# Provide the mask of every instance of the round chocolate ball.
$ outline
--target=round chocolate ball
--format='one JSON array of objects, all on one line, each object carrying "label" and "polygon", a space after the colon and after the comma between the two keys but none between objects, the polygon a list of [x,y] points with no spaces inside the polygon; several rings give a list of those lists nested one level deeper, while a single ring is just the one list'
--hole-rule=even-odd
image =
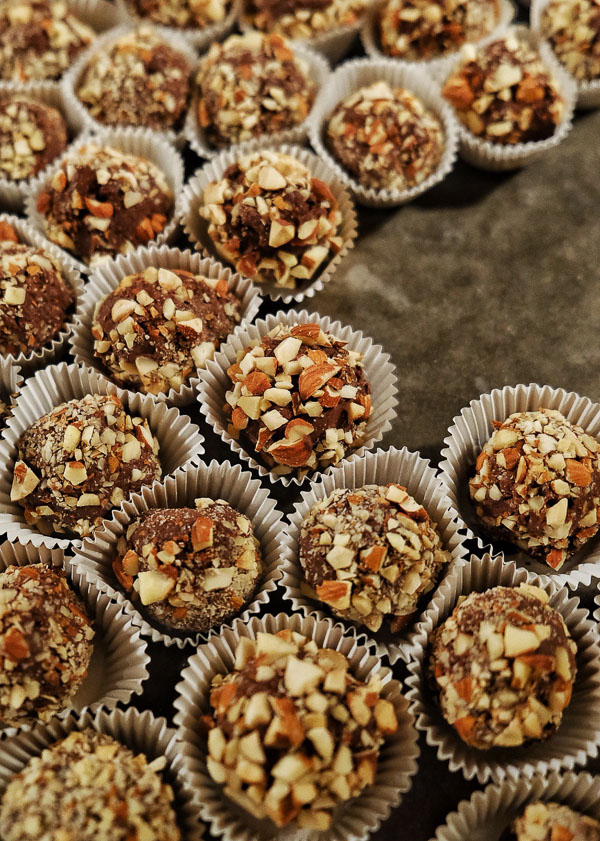
[{"label": "round chocolate ball", "polygon": [[541,18],[541,33],[551,44],[557,58],[578,81],[592,81],[600,78],[600,11],[596,0],[552,0],[543,7]]},{"label": "round chocolate ball", "polygon": [[182,28],[202,29],[223,22],[229,10],[229,0],[127,0],[127,5],[131,13],[141,18],[149,20],[156,24],[169,27]]},{"label": "round chocolate ball", "polygon": [[579,812],[573,810],[566,805],[553,802],[536,801],[527,804],[521,814],[515,818],[506,837],[508,841],[562,841],[600,841],[600,822]]},{"label": "round chocolate ball", "polygon": [[33,177],[64,152],[68,141],[68,131],[63,117],[58,109],[25,95],[13,93],[6,93],[0,99],[0,178],[17,181]]},{"label": "round chocolate ball", "polygon": [[368,4],[368,0],[300,0],[248,0],[246,12],[248,20],[254,28],[264,31],[283,35],[293,39],[309,39],[332,30],[355,25],[359,22]]}]

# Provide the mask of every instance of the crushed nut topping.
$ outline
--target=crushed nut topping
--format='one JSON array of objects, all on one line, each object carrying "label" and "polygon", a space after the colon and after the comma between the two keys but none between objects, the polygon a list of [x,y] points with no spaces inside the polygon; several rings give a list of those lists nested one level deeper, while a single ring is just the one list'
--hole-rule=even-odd
[{"label": "crushed nut topping", "polygon": [[386,738],[398,730],[395,708],[391,702],[381,697],[381,682],[377,674],[366,684],[352,676],[347,658],[336,650],[319,648],[315,641],[287,629],[275,634],[258,632],[256,642],[243,637],[238,644],[234,670],[225,676],[219,674],[213,679],[210,696],[211,715],[205,716],[201,723],[208,731],[208,771],[215,782],[224,785],[225,794],[257,818],[269,817],[279,828],[293,821],[302,829],[326,830],[330,828],[334,808],[356,796],[374,781],[379,753]]},{"label": "crushed nut topping", "polygon": [[368,4],[368,0],[248,0],[246,12],[250,23],[257,29],[286,36],[293,39],[306,39],[337,28],[355,25],[362,17]]},{"label": "crushed nut topping", "polygon": [[68,139],[67,126],[59,110],[28,96],[12,93],[3,95],[0,101],[0,177],[15,181],[26,179],[34,176],[65,151]]},{"label": "crushed nut topping", "polygon": [[541,29],[543,36],[549,40],[558,59],[576,79],[581,81],[594,80],[600,78],[600,5],[597,0],[552,0],[544,8],[541,18]]},{"label": "crushed nut topping", "polygon": [[567,806],[559,803],[537,801],[527,805],[522,814],[515,818],[511,826],[508,837],[508,841],[600,841],[600,823],[592,818],[573,810]]},{"label": "crushed nut topping", "polygon": [[157,24],[164,26],[182,28],[197,28],[201,29],[224,21],[230,6],[229,0],[127,0],[127,4],[132,12],[139,17],[148,19]]}]

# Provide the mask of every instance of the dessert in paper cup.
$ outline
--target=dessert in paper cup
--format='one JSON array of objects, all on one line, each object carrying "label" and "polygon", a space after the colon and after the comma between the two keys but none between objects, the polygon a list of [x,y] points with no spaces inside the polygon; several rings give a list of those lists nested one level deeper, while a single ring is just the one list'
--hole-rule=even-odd
[{"label": "dessert in paper cup", "polygon": [[20,367],[7,360],[0,359],[0,429],[2,428],[11,414],[14,401],[17,397],[24,379],[20,372]]},{"label": "dessert in paper cup", "polygon": [[[400,658],[409,661],[412,638],[419,627],[418,616],[425,609],[434,589],[454,565],[461,562],[467,552],[445,489],[429,462],[417,453],[391,447],[351,458],[302,492],[302,497],[288,517],[290,542],[283,567],[282,586],[294,609],[308,615],[341,619],[376,642],[379,656],[387,655],[393,665]],[[347,564],[350,557],[338,550],[339,545],[358,553],[357,568]]]},{"label": "dessert in paper cup", "polygon": [[[194,401],[198,380],[195,368],[203,366],[227,335],[210,325],[230,323],[231,330],[242,321],[252,321],[258,312],[262,299],[253,283],[213,260],[191,252],[162,246],[142,249],[130,256],[123,256],[98,267],[91,275],[77,313],[77,321],[70,340],[73,354],[78,363],[91,367],[133,394],[140,389],[171,405],[184,406]],[[132,314],[135,339],[131,347],[118,332],[121,320]],[[194,311],[185,308],[189,305],[184,298],[193,285],[204,292],[193,305]],[[159,327],[169,327],[183,325],[163,344]],[[146,307],[153,306],[152,293],[154,289],[158,298],[157,312],[152,314],[139,303],[142,299]],[[112,308],[123,300],[125,308],[115,322],[112,318]],[[155,342],[149,345],[146,339],[148,325],[152,325]],[[102,308],[106,300],[112,304],[110,314]],[[177,309],[167,302],[175,297]],[[202,315],[209,315],[208,329]],[[202,323],[191,319],[195,312]],[[104,328],[97,318],[102,312]],[[133,314],[125,311],[136,304]],[[204,279],[205,283],[196,282],[193,277]],[[112,340],[113,330],[117,332],[114,345]],[[120,290],[124,297],[115,299]]]},{"label": "dessert in paper cup", "polygon": [[[175,724],[179,727],[185,769],[196,792],[196,802],[213,835],[243,841],[287,837],[301,829],[302,838],[317,839],[325,829],[330,839],[354,838],[363,840],[379,827],[409,788],[417,767],[416,733],[400,688],[388,669],[382,669],[378,658],[332,621],[281,615],[235,622],[232,628],[212,638],[191,657],[177,688]],[[221,729],[211,724],[211,711],[218,717],[234,705],[229,704],[237,693],[236,677],[253,668],[253,658],[258,652],[266,672],[259,679],[272,675],[270,685],[251,680],[252,693],[245,720],[232,726],[250,730],[239,742],[242,748],[239,758],[227,745]],[[331,724],[330,704],[335,702],[340,721],[353,721],[365,734],[362,760],[347,746],[340,746],[328,729]],[[344,702],[332,695],[333,673],[343,697],[345,685],[355,687],[347,696],[354,713],[343,712]],[[268,693],[276,679],[293,688],[280,690],[285,697],[268,702]],[[367,683],[373,692],[374,712],[360,706]],[[270,745],[275,738],[276,744],[266,760],[262,744]],[[243,695],[234,701],[239,713],[246,701]],[[250,763],[244,759],[247,747],[254,745]],[[342,784],[349,772],[354,773],[352,786]],[[285,780],[294,767],[297,777],[288,784]],[[253,770],[255,783],[247,787],[245,781]],[[276,784],[268,781],[274,763]],[[302,750],[303,746],[314,757],[311,761]]]},{"label": "dessert in paper cup", "polygon": [[[468,779],[477,778],[479,782],[525,779],[552,771],[569,770],[597,756],[599,741],[600,684],[598,635],[588,613],[566,588],[558,589],[548,578],[535,576],[498,556],[485,555],[481,558],[472,555],[469,563],[457,567],[440,586],[423,618],[413,649],[407,695],[419,730],[426,732],[427,742],[437,749],[438,760],[447,761],[451,771],[459,771]],[[460,684],[452,678],[468,674]],[[497,630],[503,625],[504,636]]]},{"label": "dessert in paper cup", "polygon": [[361,454],[381,439],[395,417],[396,395],[395,368],[381,347],[351,328],[307,312],[291,311],[268,316],[252,325],[241,325],[200,373],[198,394],[201,410],[214,430],[231,449],[269,481],[300,484],[310,474],[318,475],[353,453]]},{"label": "dessert in paper cup", "polygon": [[[281,516],[267,490],[248,472],[233,464],[212,462],[180,469],[162,484],[146,489],[125,504],[93,539],[86,540],[76,553],[74,561],[81,573],[102,592],[111,596],[144,634],[154,641],[181,648],[188,643],[197,646],[235,617],[245,622],[267,604],[280,576],[281,558],[286,550],[287,540]],[[155,544],[152,553],[158,556],[158,576],[144,576],[165,585],[168,590],[148,595],[142,572],[144,565],[137,551],[140,540]],[[238,572],[230,576],[233,554],[230,544],[232,538],[236,547]],[[168,566],[179,571],[179,580],[174,587],[167,576]],[[225,580],[217,581],[219,568],[214,557],[225,571]],[[200,534],[208,519],[212,534]],[[137,569],[132,576],[132,561]]]},{"label": "dessert in paper cup", "polygon": [[233,28],[240,13],[242,0],[206,0],[202,3],[193,3],[188,0],[155,0],[145,4],[149,11],[144,15],[144,0],[116,0],[117,7],[124,20],[130,23],[148,22],[169,32],[174,36],[181,36],[199,51],[207,50],[213,42],[222,40]]},{"label": "dessert in paper cup", "polygon": [[145,395],[130,396],[92,370],[73,364],[62,363],[37,372],[22,389],[0,444],[3,469],[0,475],[0,533],[12,538],[16,535],[38,546],[69,548],[100,526],[129,494],[168,475],[189,462],[196,463],[203,451],[203,438],[197,427],[178,411]]}]

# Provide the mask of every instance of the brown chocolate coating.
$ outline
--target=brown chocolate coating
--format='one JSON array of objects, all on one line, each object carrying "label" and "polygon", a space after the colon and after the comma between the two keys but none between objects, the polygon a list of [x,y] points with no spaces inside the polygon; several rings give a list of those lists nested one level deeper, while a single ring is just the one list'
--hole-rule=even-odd
[{"label": "brown chocolate coating", "polygon": [[507,841],[600,841],[600,822],[579,812],[573,810],[566,805],[553,802],[536,801],[528,804],[520,815],[514,819],[507,837]]},{"label": "brown chocolate coating", "polygon": [[170,27],[200,29],[223,22],[228,13],[230,4],[229,0],[126,0],[131,12],[143,19],[147,19],[156,24]]},{"label": "brown chocolate coating", "polygon": [[543,9],[540,22],[542,35],[549,40],[557,58],[578,81],[592,81],[600,78],[600,7],[596,0],[551,0]]},{"label": "brown chocolate coating", "polygon": [[327,31],[356,24],[364,13],[368,0],[248,0],[246,7],[246,14],[253,27],[263,31],[280,34],[293,39],[306,39]]},{"label": "brown chocolate coating", "polygon": [[42,170],[65,150],[68,140],[67,126],[59,110],[28,96],[13,93],[3,95],[0,99],[0,177],[15,181],[30,178]]}]

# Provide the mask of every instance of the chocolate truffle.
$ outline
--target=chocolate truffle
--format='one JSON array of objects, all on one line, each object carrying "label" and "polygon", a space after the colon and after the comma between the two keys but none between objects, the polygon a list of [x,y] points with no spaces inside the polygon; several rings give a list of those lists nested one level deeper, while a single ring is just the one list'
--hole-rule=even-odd
[{"label": "chocolate truffle", "polygon": [[567,806],[558,803],[537,801],[527,805],[522,814],[515,818],[508,836],[509,841],[600,841],[600,823],[593,819],[571,809]]},{"label": "chocolate truffle", "polygon": [[398,724],[393,703],[381,697],[381,680],[375,674],[366,685],[352,675],[348,661],[343,654],[331,649],[319,649],[315,641],[286,629],[274,634],[259,632],[255,641],[243,637],[238,643],[234,671],[213,678],[210,696],[211,715],[204,718],[208,731],[208,772],[216,783],[223,784],[225,794],[257,818],[268,818],[280,828],[294,821],[301,829],[329,830],[335,807],[353,798],[374,781],[380,749],[386,738],[397,731]]},{"label": "chocolate truffle", "polygon": [[364,375],[360,353],[348,349],[345,342],[323,332],[318,324],[301,324],[291,327],[280,323],[255,344],[239,353],[237,362],[227,369],[234,388],[226,393],[226,411],[231,413],[229,433],[240,438],[244,445],[278,475],[296,472],[300,477],[338,462],[352,449],[361,445],[365,438],[367,421],[371,413],[370,385]]},{"label": "chocolate truffle", "polygon": [[94,632],[83,603],[69,587],[64,571],[41,564],[23,566],[11,566],[0,573],[0,597],[2,604],[0,619],[0,651],[2,666],[0,670],[0,720],[5,724],[16,724],[28,720],[47,720],[68,706],[86,676],[93,647],[91,642]]},{"label": "chocolate truffle", "polygon": [[294,53],[286,41],[279,35],[266,35],[256,32],[250,32],[241,36],[233,35],[223,43],[214,43],[202,64],[196,80],[199,90],[198,118],[211,144],[218,147],[250,140],[261,135],[289,130],[301,124],[307,116],[314,100],[315,86],[310,78],[308,65]]},{"label": "chocolate truffle", "polygon": [[14,467],[11,498],[24,508],[26,522],[44,533],[63,533],[83,537],[93,532],[113,508],[118,507],[126,497],[162,476],[162,472],[157,455],[159,446],[146,420],[128,414],[119,398],[113,395],[87,395],[62,404],[33,423],[18,440],[18,459]]},{"label": "chocolate truffle", "polygon": [[529,741],[546,739],[555,732],[569,703],[576,672],[576,646],[560,614],[549,605],[547,594],[539,588],[522,583],[517,587],[495,587],[482,593],[471,593],[460,602],[449,618],[433,632],[431,642],[429,667],[444,719],[455,728],[462,740],[472,747],[483,750],[495,747],[515,747]]},{"label": "chocolate truffle", "polygon": [[596,534],[600,525],[597,520],[600,503],[600,468],[598,464],[600,444],[580,427],[572,424],[556,410],[540,409],[539,411],[515,413],[502,422],[494,421],[495,431],[477,458],[474,475],[469,481],[469,491],[477,515],[492,536],[515,544],[533,557],[558,570],[566,560]]},{"label": "chocolate truffle", "polygon": [[443,95],[452,104],[460,121],[477,137],[496,144],[506,145],[547,139],[553,135],[563,116],[564,104],[559,87],[537,51],[513,33],[476,50],[465,46],[461,66],[448,77],[443,89]]},{"label": "chocolate truffle", "polygon": [[489,34],[498,23],[500,14],[498,0],[425,0],[386,0],[379,11],[377,22],[381,49],[386,55],[413,61],[434,59],[456,51],[466,42],[477,41]]},{"label": "chocolate truffle", "polygon": [[200,214],[209,222],[208,233],[220,255],[236,267],[237,272],[258,282],[273,283],[278,287],[295,288],[299,283],[312,279],[329,259],[341,250],[344,241],[338,234],[342,221],[342,216],[335,196],[324,182],[314,177],[306,166],[294,158],[274,151],[266,150],[245,155],[226,169],[221,180],[205,186]]},{"label": "chocolate truffle", "polygon": [[0,178],[16,181],[30,178],[42,170],[66,149],[68,138],[67,126],[59,110],[35,99],[18,93],[4,94],[0,100]]},{"label": "chocolate truffle", "polygon": [[228,12],[229,4],[228,0],[127,0],[127,4],[131,12],[139,17],[148,19],[154,23],[164,26],[180,28],[193,28],[200,29],[223,22]]},{"label": "chocolate truffle", "polygon": [[558,59],[577,80],[582,81],[597,80],[600,76],[600,10],[597,0],[552,0],[544,8],[541,17],[541,33],[551,44]]},{"label": "chocolate truffle", "polygon": [[7,81],[25,82],[31,80],[47,80],[58,79],[80,53],[95,37],[93,30],[71,13],[65,0],[0,0],[0,79]]},{"label": "chocolate truffle", "polygon": [[159,394],[180,389],[197,369],[204,367],[221,343],[240,321],[240,301],[228,288],[227,280],[200,276],[184,270],[149,267],[142,272],[124,277],[113,292],[97,303],[92,325],[94,352],[118,383],[152,394]]},{"label": "chocolate truffle", "polygon": [[170,786],[163,781],[157,772],[164,767],[164,760],[160,758],[149,763],[144,755],[136,754],[110,736],[87,729],[72,732],[64,739],[51,745],[29,761],[21,771],[12,778],[2,798],[0,809],[0,832],[4,841],[30,841],[75,839],[82,841],[181,841],[173,807],[174,795]]},{"label": "chocolate truffle", "polygon": [[432,589],[441,570],[449,561],[450,556],[443,548],[439,535],[427,512],[401,485],[389,484],[385,486],[370,485],[355,489],[338,489],[325,499],[315,503],[303,521],[299,541],[299,558],[307,581],[317,597],[331,608],[334,614],[363,624],[372,631],[378,631],[384,622],[392,632],[398,632],[411,621],[421,596]]},{"label": "chocolate truffle", "polygon": [[140,246],[149,244],[164,230],[173,207],[173,195],[163,172],[149,160],[108,146],[101,146],[92,141],[70,153],[46,184],[37,201],[37,210],[44,217],[45,233],[49,239],[93,266],[105,259],[129,252]]},{"label": "chocolate truffle", "polygon": [[162,626],[175,631],[205,632],[232,617],[251,597],[262,569],[260,549],[249,519],[224,501],[202,498],[195,501],[195,508],[149,510],[134,520],[118,543],[118,555],[112,566],[119,582],[133,597],[141,602],[145,614]]},{"label": "chocolate truffle", "polygon": [[136,31],[125,35],[94,54],[84,69],[76,85],[76,95],[86,107],[91,117],[103,124],[140,126],[157,130],[176,129],[181,126],[186,112],[189,93],[189,77],[191,69],[184,54],[176,50],[167,43],[149,26],[142,26]]},{"label": "chocolate truffle", "polygon": [[375,189],[406,190],[419,184],[435,171],[440,162],[444,146],[443,132],[439,121],[416,96],[401,88],[392,89],[385,81],[379,81],[359,90],[337,105],[328,121],[326,139],[331,152],[347,171],[365,187]]},{"label": "chocolate truffle", "polygon": [[0,354],[12,354],[29,353],[46,345],[63,329],[75,299],[74,293],[62,275],[61,267],[57,260],[45,250],[24,244],[7,241],[0,241]]},{"label": "chocolate truffle", "polygon": [[248,0],[246,9],[248,21],[257,29],[286,36],[292,39],[308,39],[338,28],[353,26],[359,22],[368,4],[368,0]]}]

